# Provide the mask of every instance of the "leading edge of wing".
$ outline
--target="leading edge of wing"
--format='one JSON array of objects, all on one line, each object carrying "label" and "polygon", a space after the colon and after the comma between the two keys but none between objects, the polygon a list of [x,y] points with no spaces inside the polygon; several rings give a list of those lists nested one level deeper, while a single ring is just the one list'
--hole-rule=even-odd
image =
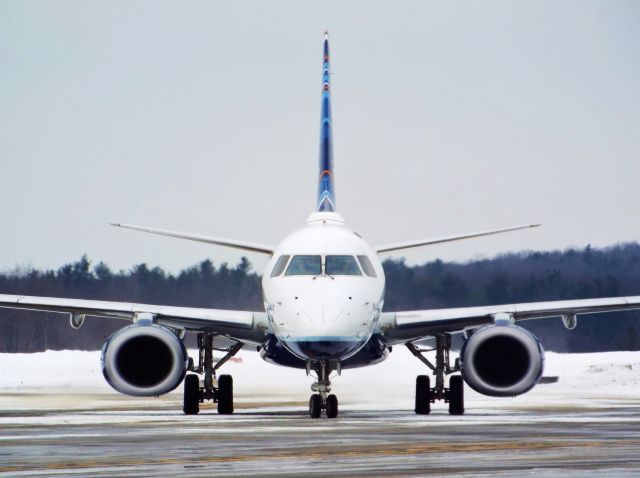
[{"label": "leading edge of wing", "polygon": [[137,314],[144,313],[151,314],[155,317],[158,324],[179,329],[198,331],[209,331],[248,341],[255,341],[261,343],[266,321],[266,314],[262,312],[256,312],[156,305],[123,302],[47,297],[12,295],[0,295],[0,307],[5,308],[73,314],[79,314],[128,320],[133,320]]},{"label": "leading edge of wing", "polygon": [[391,343],[404,342],[437,333],[449,332],[451,333],[492,323],[496,317],[502,314],[508,314],[516,321],[578,314],[610,312],[640,309],[640,296],[567,300],[459,308],[422,310],[397,312],[386,312],[382,314],[381,329],[383,333]]},{"label": "leading edge of wing", "polygon": [[541,226],[541,224],[530,224],[492,230],[481,231],[477,232],[448,236],[444,236],[435,238],[418,240],[386,245],[376,247],[375,249],[378,254],[385,254],[401,250],[430,245],[466,239],[473,238],[508,232],[537,227]]},{"label": "leading edge of wing", "polygon": [[264,245],[230,239],[217,238],[175,231],[120,223],[111,223],[110,225],[117,227],[149,233],[199,242],[234,248],[264,254],[272,254],[275,247]]}]

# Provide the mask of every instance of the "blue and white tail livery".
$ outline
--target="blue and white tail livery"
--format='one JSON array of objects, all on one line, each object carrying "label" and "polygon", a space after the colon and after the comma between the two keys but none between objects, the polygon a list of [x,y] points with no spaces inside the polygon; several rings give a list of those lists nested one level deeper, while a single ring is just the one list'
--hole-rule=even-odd
[{"label": "blue and white tail livery", "polygon": [[317,210],[321,212],[334,212],[336,208],[334,188],[332,125],[331,109],[330,68],[330,58],[328,32],[325,32],[323,46],[322,87],[321,119],[320,145],[318,199]]}]

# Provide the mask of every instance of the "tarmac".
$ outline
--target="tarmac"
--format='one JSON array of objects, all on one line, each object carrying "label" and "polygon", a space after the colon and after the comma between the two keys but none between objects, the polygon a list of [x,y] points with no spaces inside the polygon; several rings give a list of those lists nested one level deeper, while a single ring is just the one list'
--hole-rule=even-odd
[{"label": "tarmac", "polygon": [[342,406],[338,419],[309,419],[304,401],[267,401],[259,397],[243,397],[237,402],[235,415],[221,416],[208,404],[198,416],[183,416],[178,393],[158,399],[132,400],[114,393],[74,393],[68,390],[54,392],[0,393],[0,476],[80,476],[103,477],[189,476],[206,477],[241,476],[334,476],[338,477],[365,476],[640,476],[640,397],[599,397],[571,403],[566,401],[537,403],[474,401],[463,416],[449,416],[444,405],[435,405],[430,416],[416,416],[411,409],[352,403]]}]

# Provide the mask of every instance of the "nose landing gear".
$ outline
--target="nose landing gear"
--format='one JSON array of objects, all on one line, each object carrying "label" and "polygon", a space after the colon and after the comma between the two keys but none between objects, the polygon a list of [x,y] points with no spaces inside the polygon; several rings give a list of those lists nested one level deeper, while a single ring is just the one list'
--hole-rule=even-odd
[{"label": "nose landing gear", "polygon": [[[309,405],[309,414],[311,418],[320,418],[324,409],[327,418],[336,418],[338,414],[338,400],[335,394],[330,394],[331,388],[331,384],[329,377],[332,370],[331,364],[327,361],[323,361],[312,365],[309,361],[307,373],[309,373],[313,365],[317,377],[317,381],[311,385],[311,390],[316,393],[310,396]],[[339,371],[339,363],[335,369]]]}]

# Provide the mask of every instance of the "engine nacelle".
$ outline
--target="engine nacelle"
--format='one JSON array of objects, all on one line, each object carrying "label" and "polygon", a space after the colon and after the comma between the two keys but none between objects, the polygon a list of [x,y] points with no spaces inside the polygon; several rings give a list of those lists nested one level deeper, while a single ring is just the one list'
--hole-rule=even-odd
[{"label": "engine nacelle", "polygon": [[155,324],[144,325],[134,324],[119,330],[112,335],[103,346],[101,360],[103,374],[108,383],[116,390],[124,394],[135,396],[156,396],[170,392],[178,386],[184,378],[188,365],[188,357],[186,349],[183,343],[173,332],[166,328]]},{"label": "engine nacelle", "polygon": [[481,394],[492,396],[515,396],[527,392],[537,384],[542,375],[544,366],[544,350],[538,339],[528,331],[515,325],[488,325],[474,332],[464,344],[460,354],[462,376],[468,385]]}]

